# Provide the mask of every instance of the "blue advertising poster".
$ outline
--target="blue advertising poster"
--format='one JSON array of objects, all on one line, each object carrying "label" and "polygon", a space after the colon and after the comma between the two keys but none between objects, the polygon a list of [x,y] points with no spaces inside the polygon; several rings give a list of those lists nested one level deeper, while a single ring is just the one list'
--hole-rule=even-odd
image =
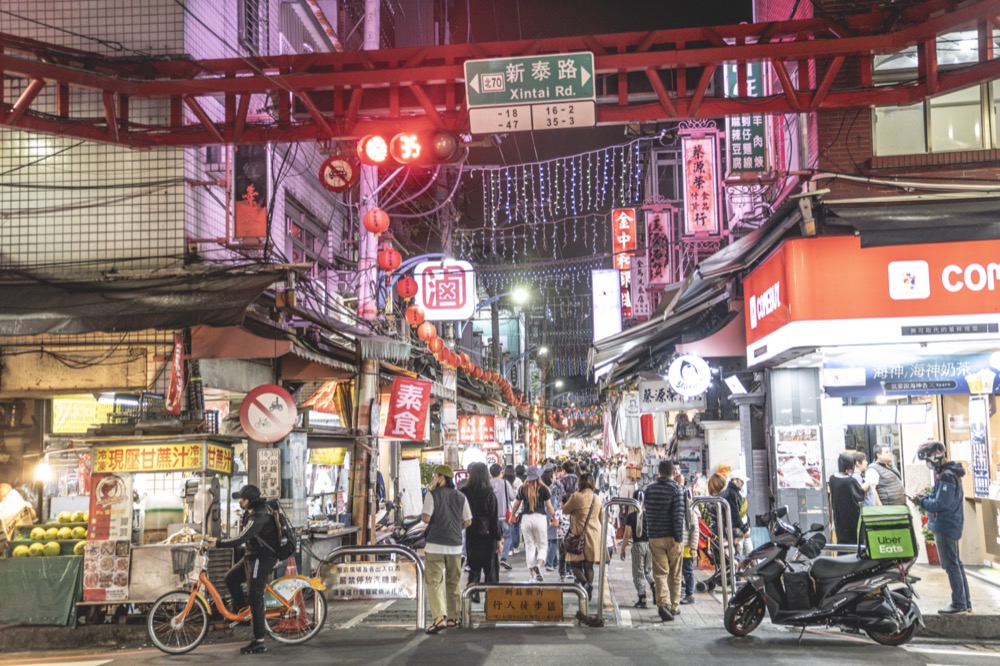
[{"label": "blue advertising poster", "polygon": [[978,394],[1000,393],[1000,352],[942,356],[890,354],[871,352],[855,352],[826,359],[823,366],[823,380],[825,393],[832,397],[863,397],[903,395]]}]

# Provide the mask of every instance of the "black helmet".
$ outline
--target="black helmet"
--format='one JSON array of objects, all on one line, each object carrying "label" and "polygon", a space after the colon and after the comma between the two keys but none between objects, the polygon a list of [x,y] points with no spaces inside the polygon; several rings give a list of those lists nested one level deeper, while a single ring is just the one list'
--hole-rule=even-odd
[{"label": "black helmet", "polygon": [[926,462],[929,467],[937,468],[945,457],[945,447],[942,442],[935,440],[930,440],[920,445],[917,450],[917,456],[919,460]]}]

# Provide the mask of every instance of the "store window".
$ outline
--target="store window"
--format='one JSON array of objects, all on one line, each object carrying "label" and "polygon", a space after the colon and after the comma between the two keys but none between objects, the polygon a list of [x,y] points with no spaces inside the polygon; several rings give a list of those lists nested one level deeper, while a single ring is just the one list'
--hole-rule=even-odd
[{"label": "store window", "polygon": [[[876,108],[873,112],[875,155],[886,156],[986,149],[1000,146],[1000,130],[996,130],[998,81],[990,84],[972,87],[939,96],[911,106]],[[942,35],[937,41],[938,67],[942,71],[976,61],[978,57],[978,44],[975,29]],[[875,57],[874,62],[874,79],[877,86],[917,80],[917,47],[912,47],[895,54]],[[993,44],[998,43],[996,30]]]}]

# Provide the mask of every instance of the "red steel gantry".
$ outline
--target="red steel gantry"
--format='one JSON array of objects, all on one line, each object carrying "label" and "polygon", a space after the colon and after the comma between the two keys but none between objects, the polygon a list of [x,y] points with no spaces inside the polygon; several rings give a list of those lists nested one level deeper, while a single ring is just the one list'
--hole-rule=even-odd
[{"label": "red steel gantry", "polygon": [[[112,58],[0,33],[0,72],[20,95],[15,99],[0,99],[0,126],[141,148],[236,143],[318,141],[352,138],[369,133],[432,128],[460,132],[469,131],[462,65],[466,60],[588,51],[594,52],[598,95],[597,124],[623,124],[754,113],[793,113],[828,109],[904,105],[1000,77],[1000,61],[994,57],[993,31],[1000,26],[1000,0],[932,0],[909,8],[877,11],[838,19],[819,18],[777,22],[445,46],[194,61],[186,58]],[[915,80],[876,87],[873,82],[873,57],[915,48],[919,66]],[[978,59],[973,63],[940,69],[936,47],[939,36],[974,27],[978,36]],[[774,95],[748,98],[745,63],[769,63],[778,83]],[[717,74],[726,63],[736,63],[739,80],[735,97],[710,94]],[[251,97],[269,95],[269,114],[250,114]],[[852,71],[849,83],[839,82],[839,73]]]}]

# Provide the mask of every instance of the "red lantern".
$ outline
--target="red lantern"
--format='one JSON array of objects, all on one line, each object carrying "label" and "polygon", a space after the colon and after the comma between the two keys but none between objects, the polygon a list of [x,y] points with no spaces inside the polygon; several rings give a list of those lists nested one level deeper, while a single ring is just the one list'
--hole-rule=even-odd
[{"label": "red lantern", "polygon": [[393,271],[399,267],[401,263],[401,255],[390,245],[386,245],[378,252],[378,264],[381,269],[387,272]]},{"label": "red lantern", "polygon": [[484,376],[485,372],[480,366],[476,366],[473,371],[473,375],[476,380],[482,380]]},{"label": "red lantern", "polygon": [[406,301],[408,301],[414,297],[419,289],[417,283],[411,276],[405,276],[396,283],[397,293]]},{"label": "red lantern", "polygon": [[377,236],[384,232],[388,229],[390,220],[388,214],[383,210],[377,207],[368,210],[363,217],[363,223],[366,229]]},{"label": "red lantern", "polygon": [[469,354],[465,352],[461,352],[459,355],[461,363],[460,363],[463,368],[471,362],[471,358]]},{"label": "red lantern", "polygon": [[424,321],[425,317],[423,309],[416,305],[410,305],[405,312],[406,321],[413,327],[419,326]]},{"label": "red lantern", "polygon": [[433,323],[425,321],[419,325],[417,332],[418,338],[426,342],[436,337],[437,337],[437,329]]},{"label": "red lantern", "polygon": [[499,381],[499,377],[498,373],[494,372],[490,372],[489,375],[489,382],[495,384]]},{"label": "red lantern", "polygon": [[444,342],[441,338],[437,337],[432,337],[428,342],[428,347],[433,354],[439,354],[443,350],[444,346]]}]

